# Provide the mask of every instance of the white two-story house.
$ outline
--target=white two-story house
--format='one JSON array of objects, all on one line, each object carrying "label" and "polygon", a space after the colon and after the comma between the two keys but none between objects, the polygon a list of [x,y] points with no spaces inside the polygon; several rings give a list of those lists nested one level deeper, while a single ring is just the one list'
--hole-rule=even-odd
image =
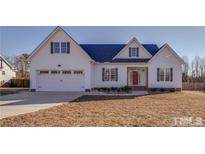
[{"label": "white two-story house", "polygon": [[82,91],[89,90],[100,87],[117,87],[126,86],[135,87],[135,89],[162,88],[174,88],[177,90],[181,90],[182,86],[182,65],[184,62],[170,46],[166,44],[159,48],[156,44],[141,44],[136,38],[132,38],[127,44],[79,44],[66,32],[60,27],[56,27],[49,35],[30,55],[29,59],[30,63],[30,89],[38,91]]}]

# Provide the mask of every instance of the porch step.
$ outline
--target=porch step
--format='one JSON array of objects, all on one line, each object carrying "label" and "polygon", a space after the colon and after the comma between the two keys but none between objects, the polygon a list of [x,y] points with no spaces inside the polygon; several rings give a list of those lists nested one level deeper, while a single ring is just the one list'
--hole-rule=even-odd
[{"label": "porch step", "polygon": [[147,89],[147,87],[143,86],[133,86],[130,88],[134,91],[146,91]]}]

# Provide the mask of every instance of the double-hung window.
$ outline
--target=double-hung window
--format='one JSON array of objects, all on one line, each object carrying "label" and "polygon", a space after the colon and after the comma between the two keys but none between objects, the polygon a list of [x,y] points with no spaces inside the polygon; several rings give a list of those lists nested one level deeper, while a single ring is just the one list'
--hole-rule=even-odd
[{"label": "double-hung window", "polygon": [[58,42],[54,42],[54,53],[60,53],[60,43]]},{"label": "double-hung window", "polygon": [[116,71],[117,69],[116,68],[112,68],[111,71],[111,81],[116,81],[117,77],[117,72]]},{"label": "double-hung window", "polygon": [[65,42],[61,42],[61,53],[67,53],[67,43]]},{"label": "double-hung window", "polygon": [[129,57],[139,57],[139,48],[137,47],[135,48],[129,48]]},{"label": "double-hung window", "polygon": [[70,43],[68,42],[51,42],[51,53],[70,53]]},{"label": "double-hung window", "polygon": [[103,68],[102,71],[102,81],[118,81],[118,68],[110,68],[112,69],[108,68]]},{"label": "double-hung window", "polygon": [[104,76],[104,81],[109,81],[109,78],[110,74],[109,69],[105,69]]},{"label": "double-hung window", "polygon": [[159,76],[159,81],[164,81],[164,69],[162,68],[160,68],[159,72],[160,78]]},{"label": "double-hung window", "polygon": [[157,81],[173,81],[173,68],[157,68]]},{"label": "double-hung window", "polygon": [[170,81],[171,77],[171,69],[170,68],[166,68],[166,70],[165,81]]}]

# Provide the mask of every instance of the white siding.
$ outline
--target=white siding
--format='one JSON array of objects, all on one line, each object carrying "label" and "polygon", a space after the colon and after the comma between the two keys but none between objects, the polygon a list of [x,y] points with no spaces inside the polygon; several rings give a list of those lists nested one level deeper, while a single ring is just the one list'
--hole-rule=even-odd
[{"label": "white siding", "polygon": [[[125,65],[116,65],[112,64],[114,65],[108,64],[99,64],[95,66],[95,87],[119,87],[127,85],[127,66]],[[102,81],[102,68],[118,68],[118,81]]]},{"label": "white siding", "polygon": [[[37,89],[37,82],[36,84],[37,78],[37,70],[83,70],[85,73],[85,89],[90,89],[91,87],[91,63],[89,58],[83,50],[63,31],[61,30],[55,33],[39,50],[36,54],[34,54],[31,60],[30,67],[30,69],[31,89]],[[50,42],[70,42],[70,54],[51,54],[50,51]],[[59,86],[55,84],[56,88]],[[62,65],[59,68],[58,65]]]},{"label": "white siding", "polygon": [[[119,87],[127,85],[127,67],[148,67],[148,87],[151,88],[157,87],[160,88],[164,87],[165,88],[182,88],[182,71],[181,64],[173,54],[168,48],[164,48],[164,51],[163,51],[153,59],[149,65],[145,64],[123,64],[103,63],[101,64],[97,63],[93,64],[93,63],[89,57],[81,47],[79,47],[77,43],[72,40],[63,30],[59,30],[43,45],[41,47],[36,53],[32,56],[30,66],[30,73],[31,89],[37,89],[37,71],[40,70],[83,70],[85,74],[83,78],[84,85],[84,89],[89,89],[97,87]],[[50,42],[70,42],[70,54],[50,54]],[[139,58],[151,58],[151,56],[138,42],[134,40],[129,46],[126,50],[122,51],[116,58],[129,58],[129,47],[139,47]],[[164,67],[165,68],[173,68],[173,82],[157,82],[157,70],[158,66],[160,68]],[[118,81],[102,81],[102,68],[118,68]],[[142,86],[146,85],[146,71],[140,70],[140,85]],[[53,82],[53,87],[56,87],[57,92],[59,84],[57,82]],[[73,83],[69,81],[68,84]],[[62,67],[58,67],[59,64]],[[74,84],[71,86],[75,86]]]},{"label": "white siding", "polygon": [[[182,67],[180,63],[173,53],[167,48],[163,48],[165,49],[159,53],[156,57],[154,57],[149,65],[148,74],[148,88],[181,88],[182,86]],[[158,83],[157,78],[157,68],[173,68],[173,81],[159,81]]]},{"label": "white siding", "polygon": [[[94,74],[95,78],[94,87],[117,87],[126,86],[127,84],[127,68],[130,67],[146,67],[146,65],[142,65],[126,64],[96,64],[94,70],[95,73]],[[118,81],[102,81],[102,68],[118,68]],[[142,86],[146,84],[146,72],[143,72],[142,75],[140,71],[141,79],[140,86]]]}]

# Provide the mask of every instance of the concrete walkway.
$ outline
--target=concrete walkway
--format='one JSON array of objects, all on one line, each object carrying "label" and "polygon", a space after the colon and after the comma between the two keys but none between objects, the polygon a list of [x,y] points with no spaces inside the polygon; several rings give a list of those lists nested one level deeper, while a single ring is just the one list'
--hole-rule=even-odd
[{"label": "concrete walkway", "polygon": [[11,116],[13,116],[26,113],[33,112],[43,109],[69,102],[81,96],[86,95],[92,95],[111,96],[139,96],[149,94],[145,91],[133,91],[132,93],[124,94],[109,94],[98,92],[22,92],[15,94],[0,96],[0,119]]},{"label": "concrete walkway", "polygon": [[20,93],[1,96],[0,97],[0,119],[11,116],[13,116],[26,113],[38,111],[38,110],[47,108],[65,103],[67,103],[83,95],[85,93],[81,92],[20,92]]}]

